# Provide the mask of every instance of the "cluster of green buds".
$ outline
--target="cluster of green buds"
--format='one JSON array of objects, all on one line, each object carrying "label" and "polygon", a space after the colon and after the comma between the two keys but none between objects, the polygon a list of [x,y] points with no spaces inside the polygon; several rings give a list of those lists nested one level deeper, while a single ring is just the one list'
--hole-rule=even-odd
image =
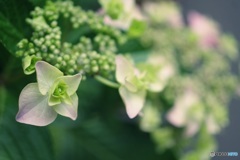
[{"label": "cluster of green buds", "polygon": [[[85,11],[79,7],[73,5],[72,1],[58,2],[48,2],[44,8],[37,7],[31,13],[32,18],[27,19],[27,21],[31,26],[34,31],[30,40],[24,39],[18,43],[18,50],[16,53],[17,56],[22,57],[23,61],[23,68],[25,73],[28,74],[35,72],[35,64],[39,59],[48,62],[62,71],[66,74],[71,74],[82,73],[84,77],[99,75],[109,79],[113,79],[115,67],[114,61],[115,54],[117,51],[117,45],[123,42],[125,38],[124,37],[120,30],[114,28],[104,24],[102,17],[91,11]],[[73,40],[68,41],[62,29],[60,21],[61,18],[69,20],[72,28],[72,30],[77,29],[81,32],[77,41]]]},{"label": "cluster of green buds", "polygon": [[111,52],[113,53],[117,52],[116,42],[109,36],[107,35],[100,34],[98,35],[94,38],[94,40],[95,46],[94,46],[96,49],[97,50],[101,53],[103,53],[107,51],[107,52]]},{"label": "cluster of green buds", "polygon": [[93,51],[86,54],[81,54],[77,61],[77,64],[81,67],[84,72],[90,75],[95,75],[99,73],[101,73],[100,75],[109,79],[113,79],[114,74],[115,70],[115,65],[114,63],[115,55],[111,53],[108,53],[101,55],[94,51]]},{"label": "cluster of green buds", "polygon": [[84,26],[86,28],[85,29],[89,30],[89,29],[97,33],[101,33],[105,35],[108,35],[119,42],[123,42],[125,38],[122,37],[121,31],[114,29],[114,28],[104,24],[103,19],[103,17],[101,17],[95,14],[94,12],[90,11],[85,11],[79,7],[74,6],[72,2],[70,1],[67,1],[63,2],[58,2],[57,1],[56,6],[59,10],[59,13],[63,15],[64,18],[70,18],[71,24],[72,22],[72,27],[76,29],[77,28]]}]

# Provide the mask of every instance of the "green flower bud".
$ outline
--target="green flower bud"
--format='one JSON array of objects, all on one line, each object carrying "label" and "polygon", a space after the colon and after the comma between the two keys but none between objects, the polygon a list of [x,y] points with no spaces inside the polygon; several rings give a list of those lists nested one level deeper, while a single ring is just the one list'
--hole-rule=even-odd
[{"label": "green flower bud", "polygon": [[35,66],[36,62],[42,59],[43,58],[38,57],[34,55],[30,56],[26,56],[23,60],[23,70],[26,75],[29,75],[35,72]]},{"label": "green flower bud", "polygon": [[132,37],[138,37],[142,35],[146,29],[147,26],[145,22],[144,21],[133,19],[135,20],[132,20],[130,27],[128,31],[128,35]]},{"label": "green flower bud", "polygon": [[99,67],[98,66],[94,66],[93,68],[92,66],[92,72],[96,73],[97,71],[98,73]]}]

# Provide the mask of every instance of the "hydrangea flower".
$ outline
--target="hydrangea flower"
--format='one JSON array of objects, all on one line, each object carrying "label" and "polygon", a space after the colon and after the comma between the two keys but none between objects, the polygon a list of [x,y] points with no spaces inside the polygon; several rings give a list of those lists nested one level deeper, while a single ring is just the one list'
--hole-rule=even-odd
[{"label": "hydrangea flower", "polygon": [[49,124],[53,122],[56,118],[58,113],[59,114],[70,118],[74,121],[77,117],[78,97],[76,93],[75,93],[80,83],[82,75],[78,74],[71,76],[64,76],[62,72],[53,66],[43,61],[38,61],[35,66],[36,70],[37,78],[37,83],[31,83],[26,86],[22,91],[19,98],[19,110],[16,116],[16,120],[19,122],[39,126],[44,126]]},{"label": "hydrangea flower", "polygon": [[199,106],[199,95],[198,95],[190,88],[189,88],[185,90],[182,95],[178,96],[174,105],[172,109],[168,112],[167,116],[167,120],[172,124],[177,127],[186,127],[185,133],[187,136],[191,136],[195,134],[199,129],[200,127],[200,123],[202,120],[204,116],[204,106],[203,108],[200,104]]},{"label": "hydrangea flower", "polygon": [[144,78],[144,81],[147,82],[147,89],[152,92],[161,92],[165,87],[168,83],[169,79],[173,77],[175,73],[174,67],[171,64],[168,59],[161,55],[157,54],[151,54],[148,59],[146,63],[139,64],[138,67],[142,70],[146,72],[146,74]]},{"label": "hydrangea flower", "polygon": [[130,118],[133,118],[138,115],[141,110],[143,107],[145,102],[146,92],[145,86],[142,80],[141,80],[145,74],[141,74],[133,65],[128,59],[120,55],[119,54],[116,58],[116,78],[117,80],[120,84],[119,91],[120,95],[123,100],[124,104],[125,104],[127,113]]},{"label": "hydrangea flower", "polygon": [[[213,97],[208,95],[207,98],[201,101],[200,96],[199,94],[190,87],[189,87],[184,90],[182,94],[177,97],[174,105],[172,109],[168,112],[167,116],[167,120],[172,124],[177,127],[185,127],[185,135],[188,137],[195,135],[200,129],[202,124],[204,124],[209,134],[214,134],[218,133],[223,126],[225,126],[228,121],[226,118],[227,113],[225,107],[221,105],[223,104],[218,104],[217,100]],[[217,110],[219,111],[217,112],[213,112]],[[206,113],[206,109],[207,107],[207,111]]]}]

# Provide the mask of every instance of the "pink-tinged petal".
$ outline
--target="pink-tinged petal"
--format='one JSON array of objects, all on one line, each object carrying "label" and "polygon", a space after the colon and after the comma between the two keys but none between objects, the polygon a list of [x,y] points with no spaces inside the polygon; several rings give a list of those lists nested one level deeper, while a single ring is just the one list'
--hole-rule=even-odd
[{"label": "pink-tinged petal", "polygon": [[130,118],[133,118],[137,116],[143,107],[145,102],[146,92],[147,91],[143,90],[136,92],[131,92],[126,88],[122,86],[119,88],[119,92],[121,97],[122,98],[126,108],[127,113]]},{"label": "pink-tinged petal", "polygon": [[82,76],[80,75],[82,74],[78,74],[71,76],[67,76],[59,77],[59,80],[63,80],[67,85],[67,94],[70,96],[74,94],[76,92],[81,81]]},{"label": "pink-tinged petal", "polygon": [[65,116],[71,118],[72,120],[76,120],[77,116],[78,101],[78,97],[77,94],[74,94],[70,97],[72,101],[72,105],[68,104],[64,102],[55,106],[53,106],[53,107],[57,113],[63,116]]},{"label": "pink-tinged petal", "polygon": [[168,112],[167,116],[167,120],[172,124],[178,127],[181,127],[185,125],[187,121],[187,112],[185,108],[184,107],[186,106],[174,106],[173,109],[170,110],[170,112]]},{"label": "pink-tinged petal", "polygon": [[200,127],[199,123],[200,125],[200,122],[194,121],[189,121],[186,127],[185,134],[187,137],[191,137],[196,134]]},{"label": "pink-tinged petal", "polygon": [[216,119],[213,119],[215,118],[211,115],[206,118],[207,129],[209,133],[214,134],[218,133],[220,131],[221,127],[218,123]]},{"label": "pink-tinged petal", "polygon": [[189,119],[188,115],[189,111],[198,101],[198,96],[193,90],[189,89],[187,89],[181,96],[177,97],[176,101],[172,109],[168,112],[167,116],[167,120],[172,124],[178,127],[182,127],[182,126],[186,125]]},{"label": "pink-tinged petal", "polygon": [[38,85],[37,83],[31,83],[26,86],[22,91],[19,98],[19,111],[16,116],[16,120],[19,122],[33,125],[38,126],[45,126],[51,123],[56,119],[57,115],[57,114],[53,109],[52,107],[48,106],[48,96],[44,96],[39,92]]},{"label": "pink-tinged petal", "polygon": [[116,56],[116,78],[119,83],[123,84],[125,83],[125,79],[126,77],[134,75],[134,68],[132,63],[131,65],[131,62],[121,55],[117,55],[119,56]]},{"label": "pink-tinged petal", "polygon": [[36,63],[36,68],[37,78],[39,90],[44,96],[48,91],[49,89],[57,78],[63,76],[63,73],[55,67],[43,61],[40,61]]}]

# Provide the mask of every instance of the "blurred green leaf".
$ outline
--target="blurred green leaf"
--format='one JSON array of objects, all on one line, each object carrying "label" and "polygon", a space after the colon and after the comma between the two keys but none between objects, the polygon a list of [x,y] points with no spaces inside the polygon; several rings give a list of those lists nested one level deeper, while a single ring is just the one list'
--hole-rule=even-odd
[{"label": "blurred green leaf", "polygon": [[197,147],[193,150],[187,153],[183,153],[185,154],[181,157],[181,160],[195,160],[197,156],[199,158],[197,159],[205,160],[209,160],[211,159],[210,154],[211,152],[216,150],[216,143],[214,137],[208,133],[206,126],[203,126],[201,129],[197,138],[197,140],[196,144],[193,145]]},{"label": "blurred green leaf", "polygon": [[[3,111],[6,98],[6,92],[5,88],[1,87],[0,88],[0,119],[2,116]],[[1,123],[1,119],[0,121]]]},{"label": "blurred green leaf", "polygon": [[[74,122],[66,120],[66,118],[58,118],[51,127],[51,132],[54,139],[54,144],[56,151],[58,160],[76,160],[76,156],[78,159],[95,160],[121,160],[146,159],[155,160],[159,159],[159,155],[155,151],[154,145],[150,138],[149,134],[143,132],[138,128],[137,124],[130,120],[126,115],[124,106],[120,99],[116,89],[108,88],[93,79],[89,79],[86,81],[82,81],[78,91],[79,101],[79,112],[78,119]],[[112,96],[105,96],[110,95]]]},{"label": "blurred green leaf", "polygon": [[67,133],[63,134],[63,132],[56,129],[53,130],[54,133],[59,133],[62,135],[57,135],[58,139],[54,141],[62,141],[61,145],[63,148],[58,151],[60,153],[58,159],[63,160],[67,159],[70,160],[75,160],[76,156],[78,159],[97,160],[119,160],[146,159],[157,160],[160,156],[156,154],[153,143],[149,139],[148,135],[140,131],[132,125],[128,125],[121,123],[114,122],[114,125],[109,125],[105,120],[98,118],[93,119],[87,120],[81,123],[75,128],[69,129]]},{"label": "blurred green leaf", "polygon": [[0,3],[0,29],[1,27],[0,34],[0,41],[7,49],[10,53],[14,54],[14,53],[16,49],[16,45],[28,32],[26,25],[25,20],[29,13],[32,8],[32,7],[28,1],[24,0],[20,1],[16,0],[1,0]]},{"label": "blurred green leaf", "polygon": [[87,9],[94,10],[98,10],[100,7],[99,1],[97,0],[73,0],[73,1],[76,5],[80,5],[82,8]]},{"label": "blurred green leaf", "polygon": [[14,52],[16,49],[16,45],[18,42],[23,36],[9,21],[9,20],[0,13],[0,29],[1,27],[0,34],[0,42],[7,48],[9,52],[14,53]]},{"label": "blurred green leaf", "polygon": [[1,104],[0,102],[1,113],[0,116],[0,159],[3,160],[55,160],[52,147],[51,138],[47,129],[48,128],[40,128],[32,126],[21,124],[15,121],[15,115],[17,111],[17,99],[13,97],[2,87],[0,89]]},{"label": "blurred green leaf", "polygon": [[46,0],[27,0],[35,6],[41,6],[42,7],[46,2]]}]

